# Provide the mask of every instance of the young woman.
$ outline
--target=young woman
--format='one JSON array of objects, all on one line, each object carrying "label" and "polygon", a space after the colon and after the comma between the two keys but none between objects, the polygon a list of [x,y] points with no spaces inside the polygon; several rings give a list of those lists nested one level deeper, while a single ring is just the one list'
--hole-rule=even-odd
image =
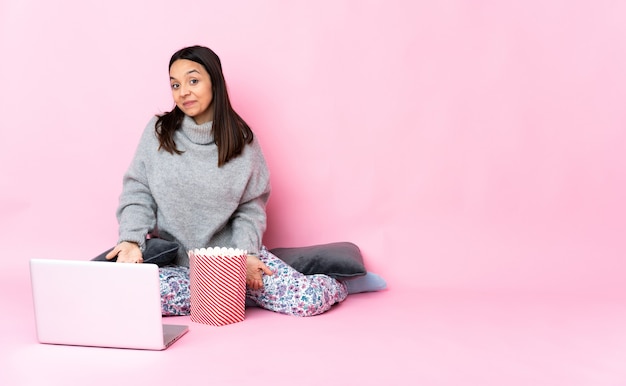
[{"label": "young woman", "polygon": [[181,246],[174,265],[160,268],[163,315],[184,315],[189,313],[189,263],[187,251],[197,248],[216,246],[237,248],[247,250],[247,298],[258,306],[281,313],[303,316],[317,315],[328,310],[333,304],[343,301],[347,295],[346,285],[325,275],[303,276],[263,248],[262,239],[266,226],[266,205],[270,192],[270,175],[259,144],[250,128],[231,106],[219,58],[212,50],[197,45],[178,50],[169,61],[169,79],[175,107],[170,112],[152,118],[145,129],[132,162],[123,179],[123,188],[117,213],[119,225],[119,244],[105,257],[123,263],[142,263],[142,252],[148,235],[176,242]]}]

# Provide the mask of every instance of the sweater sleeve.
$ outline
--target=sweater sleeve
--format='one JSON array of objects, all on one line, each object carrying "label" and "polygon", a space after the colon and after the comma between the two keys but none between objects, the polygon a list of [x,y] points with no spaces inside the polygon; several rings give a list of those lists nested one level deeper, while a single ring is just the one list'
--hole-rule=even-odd
[{"label": "sweater sleeve", "polygon": [[245,249],[252,254],[258,254],[261,248],[263,235],[266,229],[267,222],[266,209],[266,205],[269,199],[270,191],[270,174],[260,148],[256,140],[251,146],[256,154],[254,162],[255,167],[250,175],[246,188],[238,208],[231,217],[232,241],[238,248]]},{"label": "sweater sleeve", "polygon": [[123,188],[120,196],[117,217],[119,225],[119,242],[128,241],[138,243],[143,250],[147,234],[154,230],[156,223],[156,205],[149,186],[147,176],[147,170],[150,160],[150,153],[156,151],[158,145],[154,131],[155,119],[152,119],[145,129],[141,138],[134,157],[128,169],[123,178]]}]

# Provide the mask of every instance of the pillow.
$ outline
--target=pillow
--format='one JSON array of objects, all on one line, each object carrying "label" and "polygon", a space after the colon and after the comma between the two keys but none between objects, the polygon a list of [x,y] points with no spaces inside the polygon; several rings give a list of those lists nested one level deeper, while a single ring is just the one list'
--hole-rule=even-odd
[{"label": "pillow", "polygon": [[273,254],[298,271],[306,275],[319,274],[324,274],[336,278],[347,278],[365,275],[366,271],[360,249],[355,244],[348,242],[337,242],[327,244],[308,246],[304,247],[282,248],[275,248],[268,251]]},{"label": "pillow", "polygon": [[[179,244],[178,243],[158,238],[151,238],[146,240],[146,247],[143,253],[143,263],[149,263],[156,264],[160,267],[173,263],[178,255]],[[96,261],[109,261],[116,262],[117,256],[110,260],[106,260],[106,255],[114,248],[111,248],[91,260]]]},{"label": "pillow", "polygon": [[348,294],[353,294],[365,292],[370,292],[381,291],[387,288],[386,281],[380,276],[376,274],[371,272],[367,272],[366,275],[348,279],[342,281],[347,285]]}]

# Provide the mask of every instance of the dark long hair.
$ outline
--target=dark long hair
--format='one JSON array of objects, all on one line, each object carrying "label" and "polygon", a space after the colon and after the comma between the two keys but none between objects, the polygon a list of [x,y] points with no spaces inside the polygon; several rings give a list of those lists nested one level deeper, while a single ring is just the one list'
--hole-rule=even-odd
[{"label": "dark long hair", "polygon": [[[176,60],[185,59],[201,64],[209,74],[212,84],[214,111],[214,118],[212,126],[213,137],[218,148],[218,167],[241,154],[245,146],[253,141],[253,132],[247,124],[234,110],[231,105],[219,57],[209,48],[201,46],[190,46],[182,49],[173,54],[169,63],[168,70]],[[158,149],[163,149],[172,154],[180,154],[183,152],[177,149],[174,139],[174,134],[181,126],[185,115],[176,105],[173,110],[158,116],[155,128],[160,145]]]}]

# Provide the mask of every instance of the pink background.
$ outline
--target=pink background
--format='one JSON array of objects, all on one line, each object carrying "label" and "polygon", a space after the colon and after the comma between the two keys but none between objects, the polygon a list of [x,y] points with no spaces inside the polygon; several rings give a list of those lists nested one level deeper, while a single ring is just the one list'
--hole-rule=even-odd
[{"label": "pink background", "polygon": [[[447,0],[189,1],[0,0],[0,363],[0,385],[178,384],[293,385],[371,385],[416,383],[422,385],[558,385],[613,386],[626,384],[626,285],[626,201],[626,108],[626,2],[616,0]],[[88,259],[114,244],[118,235],[115,214],[123,176],[148,118],[172,107],[166,64],[174,50],[193,44],[209,45],[221,56],[234,106],[253,127],[262,144],[272,172],[273,192],[269,207],[268,247],[293,246],[348,240],[361,246],[368,268],[388,279],[389,291],[354,295],[324,315],[312,318],[288,317],[256,308],[246,310],[246,321],[227,327],[212,327],[190,322],[189,317],[166,318],[170,323],[191,325],[189,334],[163,353],[37,344],[27,261],[34,257]]]},{"label": "pink background", "polygon": [[146,0],[105,2],[21,0],[0,0],[0,123],[0,231],[3,272],[26,269],[29,257],[86,259],[113,245],[117,235],[115,212],[123,174],[133,154],[138,138],[150,116],[171,108],[166,65],[173,51],[190,44],[208,45],[220,55],[234,105],[259,136],[274,178],[266,243],[270,248],[349,240],[361,246],[368,268],[385,276],[390,287],[521,291],[624,296],[626,205],[625,144],[626,56],[626,3],[617,1],[316,1],[207,1],[186,3]]}]

